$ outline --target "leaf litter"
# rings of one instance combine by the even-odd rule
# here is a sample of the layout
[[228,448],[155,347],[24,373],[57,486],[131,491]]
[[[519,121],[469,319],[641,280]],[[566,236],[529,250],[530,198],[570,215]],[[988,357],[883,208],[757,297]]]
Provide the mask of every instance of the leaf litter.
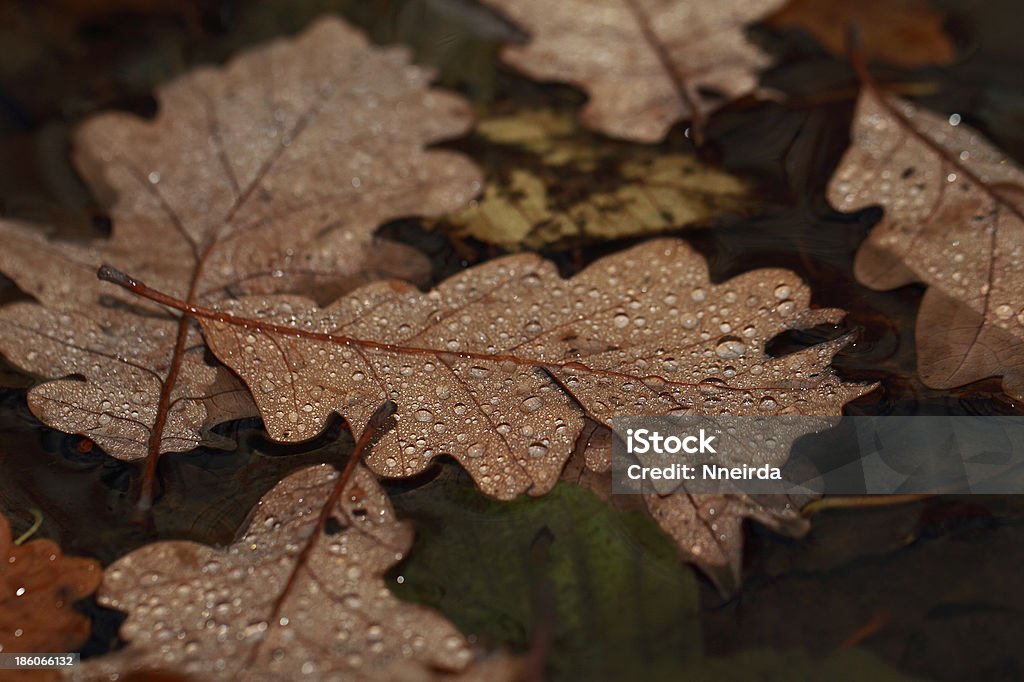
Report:
[[[129,671],[168,670],[218,680],[236,679],[239,675],[273,679],[302,678],[359,680],[466,679],[470,677],[440,674],[465,672],[475,658],[469,642],[440,615],[423,606],[401,602],[387,588],[381,576],[404,557],[413,542],[411,525],[398,520],[384,490],[360,462],[361,453],[387,424],[397,406],[387,402],[379,408],[354,449],[342,473],[327,465],[308,468],[287,477],[259,501],[245,534],[224,550],[182,540],[151,543],[114,562],[107,570],[98,596],[100,603],[129,614],[119,633],[128,644],[121,650],[86,663],[76,676],[85,679],[106,679]],[[484,679],[511,679],[518,666],[511,658],[500,657],[484,663]]]
[[439,214],[462,206],[479,188],[478,172],[468,160],[452,152],[424,150],[426,144],[462,133],[472,121],[466,102],[427,87],[431,72],[409,64],[404,49],[370,47],[358,33],[336,19],[323,19],[300,36],[245,53],[220,70],[202,67],[159,90],[160,112],[153,122],[114,112],[88,120],[76,138],[76,160],[84,176],[112,208],[113,237],[85,244],[48,241],[32,226],[0,221],[0,269],[37,302],[8,305],[0,311],[0,351],[20,368],[50,380],[29,391],[30,407],[43,422],[65,431],[87,435],[113,455],[127,460],[148,457],[152,468],[159,454],[218,442],[210,427],[227,420],[256,415],[252,400],[230,371],[205,359],[203,342],[193,325],[143,301],[97,285],[93,271],[104,261],[139,272],[175,296],[206,305],[241,294],[296,292],[330,298],[381,275],[415,278],[429,269],[423,257],[409,246],[374,240],[373,229],[386,220],[412,214]]
[[224,302],[219,310],[202,309],[171,298],[120,272],[103,267],[100,277],[196,317],[212,351],[250,387],[271,438],[294,442],[315,436],[334,411],[343,415],[355,431],[363,428],[380,402],[390,399],[404,406],[396,427],[383,435],[366,462],[381,477],[407,477],[423,471],[433,458],[447,453],[460,462],[486,493],[507,500],[522,493],[543,494],[555,484],[587,417],[606,425],[616,416],[683,414],[839,415],[843,404],[872,388],[842,381],[829,367],[833,355],[849,341],[848,336],[779,358],[768,357],[763,344],[786,329],[841,320],[842,310],[809,308],[809,288],[788,270],[766,269],[750,272],[716,286],[709,282],[704,258],[678,240],[653,240],[602,259],[569,280],[561,279],[550,262],[529,253],[497,259],[456,274],[426,294],[396,281],[371,284],[323,309],[298,297],[246,297]]

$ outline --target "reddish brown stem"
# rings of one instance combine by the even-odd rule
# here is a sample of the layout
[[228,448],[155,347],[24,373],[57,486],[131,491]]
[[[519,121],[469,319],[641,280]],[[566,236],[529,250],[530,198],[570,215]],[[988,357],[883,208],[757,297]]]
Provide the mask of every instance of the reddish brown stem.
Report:
[[[362,339],[340,334],[311,331],[251,318],[240,317],[232,314],[203,307],[175,298],[153,288],[110,266],[105,265],[100,267],[97,274],[100,279],[114,283],[138,295],[196,318],[211,320],[251,330],[329,343],[407,355],[419,355],[432,357],[445,356],[496,362],[510,362],[523,366],[533,367],[546,372],[567,371],[611,377],[633,381],[656,381],[667,385],[697,387],[697,383],[673,381],[654,375],[641,376],[615,370],[589,367],[579,362],[544,362],[508,354],[467,351],[444,351],[434,348],[403,345]],[[717,388],[730,391],[744,391],[749,390],[718,383]],[[793,386],[762,386],[766,390],[784,390]]]
[[997,203],[1003,206],[1020,220],[1024,221],[1024,211],[1006,198],[998,190],[998,186],[987,182],[966,166],[958,158],[921,131],[883,95],[881,89],[869,71],[856,29],[851,27],[848,38],[849,46],[848,50],[851,64],[863,89],[872,92],[880,105],[914,138],[927,147],[963,176],[968,179]]
[[[294,566],[283,588],[273,603],[271,611],[267,619],[268,628],[278,621],[281,609],[285,600],[290,593],[298,577],[309,561],[309,557],[318,540],[324,533],[328,520],[333,516],[341,498],[366,450],[374,439],[385,429],[387,421],[397,410],[396,402],[389,400],[381,404],[372,415],[356,443],[344,468],[338,475],[331,493],[322,505],[316,526],[296,559]],[[251,650],[246,667],[252,664],[260,648],[258,644]]]

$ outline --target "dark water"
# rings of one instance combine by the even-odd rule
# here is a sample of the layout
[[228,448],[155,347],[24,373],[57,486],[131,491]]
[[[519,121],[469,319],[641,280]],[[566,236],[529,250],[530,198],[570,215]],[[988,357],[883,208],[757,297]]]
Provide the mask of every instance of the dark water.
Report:
[[[1016,585],[1024,560],[1024,503],[1016,498],[946,497],[892,507],[830,511],[816,516],[810,536],[795,541],[749,526],[743,590],[725,600],[702,578],[696,578],[699,598],[688,621],[666,637],[702,636],[706,652],[725,656],[757,646],[824,654],[855,642],[904,671],[939,679],[1019,679],[1024,677],[1024,653],[1015,640],[1024,629],[1024,592]],[[531,83],[497,63],[498,44],[519,34],[477,7],[454,0],[181,2],[140,9],[141,3],[112,3],[110,12],[48,13],[48,3],[12,3],[13,16],[25,18],[6,33],[11,51],[0,78],[0,214],[50,224],[61,237],[80,238],[108,232],[109,221],[75,175],[68,161],[68,131],[87,115],[117,107],[145,115],[153,113],[152,87],[197,63],[220,62],[245,45],[298,30],[321,12],[340,12],[380,42],[412,44],[417,61],[437,67],[439,82],[468,96],[483,115],[533,106],[575,111],[585,98],[572,88]],[[846,216],[832,210],[823,197],[826,182],[846,147],[857,83],[851,70],[800,34],[757,27],[753,35],[780,58],[762,83],[787,95],[786,103],[742,100],[712,117],[700,156],[756,183],[758,209],[676,234],[704,253],[716,282],[758,267],[789,267],[812,285],[814,304],[848,310],[843,325],[783,334],[769,345],[780,355],[855,330],[857,341],[835,359],[836,369],[847,379],[879,383],[878,388],[847,406],[848,414],[1022,414],[1024,407],[1001,392],[997,379],[942,392],[922,385],[915,373],[914,322],[923,287],[876,293],[857,284],[851,272],[853,254],[881,213],[874,209]],[[152,530],[133,523],[129,487],[138,467],[113,460],[82,439],[39,425],[24,405],[26,378],[5,367],[0,394],[0,506],[20,533],[32,523],[31,509],[44,515],[38,536],[55,538],[67,552],[110,561],[155,538],[185,538],[213,544],[229,543],[257,499],[286,474],[311,463],[342,461],[352,442],[339,421],[313,442],[286,447],[269,442],[256,420],[222,426],[239,444],[233,452],[202,450],[162,459],[161,490]],[[876,68],[879,81],[917,87],[921,103],[942,112],[957,113],[1019,161],[1024,159],[1024,52],[1017,30],[1017,1],[941,2],[952,14],[947,26],[963,57],[951,66],[910,71]],[[395,505],[418,524],[418,550],[394,575],[427,576],[422,583],[395,587],[402,596],[437,605],[462,627],[485,633],[489,642],[527,649],[533,614],[494,613],[489,621],[430,581],[432,564],[417,572],[416,555],[431,543],[454,542],[437,523],[453,500],[472,494],[447,465],[413,482],[394,485]],[[421,248],[434,263],[434,281],[501,253],[496,247],[430,230],[416,220],[386,224],[381,232]],[[623,566],[661,576],[664,547],[636,522],[627,522],[633,549],[608,549]],[[444,145],[465,152],[491,175],[538,161],[472,136]],[[557,527],[552,555],[571,545],[585,575],[603,576],[587,545],[554,519],[565,512],[552,504],[524,534]],[[631,241],[593,243],[582,239],[545,252],[567,275]],[[588,630],[591,652],[569,631],[562,654],[552,654],[550,673],[563,679],[609,643]],[[115,647],[118,616],[87,603],[96,624],[86,654]],[[487,589],[494,576],[476,575],[472,566],[445,566],[465,594]],[[580,139],[628,158],[638,148],[579,131]],[[463,519],[467,534],[484,518],[506,519],[494,503],[479,502],[478,512]],[[517,576],[522,594],[534,595],[546,585],[542,568]],[[598,174],[564,177],[562,191],[616,181]],[[694,149],[681,126],[661,145],[665,151]],[[448,483],[438,492],[414,486],[439,475]],[[618,598],[634,603],[653,597],[639,588]],[[20,296],[7,282],[0,291],[5,302]]]

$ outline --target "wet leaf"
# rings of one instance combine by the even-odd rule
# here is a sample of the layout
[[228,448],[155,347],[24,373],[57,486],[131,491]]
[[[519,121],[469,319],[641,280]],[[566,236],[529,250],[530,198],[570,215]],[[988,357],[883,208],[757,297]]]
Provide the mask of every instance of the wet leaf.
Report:
[[243,293],[308,291],[327,300],[380,275],[413,277],[427,267],[425,259],[407,246],[373,240],[372,231],[383,221],[413,213],[438,214],[461,206],[478,188],[477,170],[458,154],[424,150],[424,145],[462,132],[470,122],[469,108],[460,99],[426,88],[431,74],[409,64],[404,50],[371,48],[358,33],[338,21],[327,18],[298,37],[243,54],[221,69],[201,68],[168,84],[159,91],[160,112],[153,122],[114,112],[89,120],[79,132],[75,151],[79,168],[97,192],[112,203],[113,237],[86,244],[47,241],[31,226],[0,221],[0,269],[39,302],[9,305],[0,312],[0,351],[21,368],[51,380],[30,391],[30,405],[39,419],[63,431],[86,434],[114,456],[129,459],[217,443],[209,428],[217,423],[255,413],[251,398],[230,372],[208,358],[195,325],[140,300],[97,285],[93,271],[100,262],[111,262],[140,273],[180,297],[208,304]]
[[100,584],[102,569],[99,563],[91,559],[65,556],[54,542],[46,539],[31,540],[15,546],[8,520],[0,513],[0,653],[30,652],[53,653],[74,651],[87,640],[90,630],[88,617],[73,608],[74,602],[92,594]]
[[[747,185],[735,177],[702,163],[693,154],[660,154],[645,148],[623,161],[619,148],[600,147],[574,133],[572,121],[561,115],[543,110],[481,122],[477,133],[497,144],[521,146],[552,167],[533,170],[518,167],[488,182],[483,197],[467,209],[447,219],[464,233],[513,251],[521,247],[536,249],[581,238],[608,239],[645,235],[677,227],[701,224],[722,213],[738,213],[749,206]],[[582,181],[574,183],[567,176],[577,171]],[[611,182],[601,183],[597,176],[612,178]]]
[[525,45],[510,46],[502,52],[505,61],[534,78],[572,83],[586,89],[591,98],[581,114],[584,124],[608,135],[643,142],[658,142],[676,121],[692,121],[699,130],[702,120],[725,102],[753,92],[757,84],[757,72],[770,64],[770,58],[746,39],[744,28],[779,8],[784,0],[724,0],[717,2],[650,0],[562,0],[554,3],[543,0],[484,0],[489,5],[525,29],[532,37]]
[[[163,669],[212,680],[230,680],[241,674],[283,679],[340,677],[347,680],[432,679],[433,670],[457,673],[469,667],[475,657],[468,643],[446,619],[424,607],[401,602],[389,592],[380,576],[403,557],[412,543],[412,528],[396,519],[388,499],[372,475],[360,466],[338,499],[333,496],[339,473],[325,464],[288,476],[261,500],[243,537],[223,550],[183,541],[158,542],[139,549],[108,566],[98,598],[102,604],[129,614],[119,633],[128,646],[82,666],[87,679],[135,670]],[[321,533],[321,513],[329,514]]]
[[503,258],[461,272],[427,294],[397,282],[373,283],[323,309],[299,297],[251,297],[223,302],[220,312],[191,307],[160,295],[121,273],[105,270],[101,276],[198,317],[210,348],[250,386],[272,439],[300,441],[316,434],[335,410],[359,431],[382,400],[393,400],[403,406],[396,427],[383,436],[367,460],[372,470],[388,478],[416,475],[441,453],[455,456],[486,493],[506,500],[526,491],[540,495],[554,486],[587,417],[606,425],[615,416],[685,413],[712,415],[728,413],[839,415],[843,404],[871,387],[843,382],[828,368],[833,356],[849,339],[841,338],[777,358],[767,356],[765,342],[787,329],[841,319],[841,310],[808,308],[810,290],[791,271],[760,269],[717,285],[710,284],[704,259],[679,240],[654,240],[602,259],[569,280],[560,278],[552,264],[530,253]]
[[811,34],[834,55],[844,59],[848,50],[848,30],[851,25],[857,28],[861,46],[867,58],[909,68],[952,62],[955,56],[953,44],[943,28],[946,16],[934,8],[928,0],[791,0],[782,10],[770,18],[768,23],[774,26],[802,28]]
[[924,383],[934,388],[951,388],[992,376],[1003,376],[1003,390],[1020,399],[1024,391],[1024,172],[1001,152],[955,115],[940,115],[881,92],[867,79],[853,124],[853,143],[831,181],[828,198],[838,210],[849,211],[880,204],[886,213],[857,253],[855,275],[865,285],[884,291],[920,281],[928,286],[918,313],[916,337],[919,372]]

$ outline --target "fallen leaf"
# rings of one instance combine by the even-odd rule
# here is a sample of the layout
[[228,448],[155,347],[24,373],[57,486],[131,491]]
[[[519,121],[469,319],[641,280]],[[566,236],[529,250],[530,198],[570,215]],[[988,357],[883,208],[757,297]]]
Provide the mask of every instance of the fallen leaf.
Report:
[[563,166],[571,163],[583,168],[592,170],[598,155],[592,140],[580,140],[577,136],[577,128],[570,113],[548,109],[527,109],[511,115],[482,118],[475,126],[474,133],[495,145],[519,147],[540,158],[546,166]]
[[250,386],[269,434],[276,440],[295,441],[313,437],[336,410],[358,431],[383,399],[403,405],[396,426],[381,438],[366,462],[380,476],[401,477],[420,473],[436,455],[455,456],[486,493],[506,500],[526,491],[539,496],[554,486],[587,417],[606,425],[612,417],[686,412],[701,415],[731,413],[839,415],[843,404],[872,387],[842,382],[829,368],[832,357],[849,340],[843,337],[777,359],[766,355],[764,343],[786,329],[840,320],[842,310],[808,308],[810,289],[788,270],[760,269],[717,285],[710,284],[704,259],[680,240],[654,240],[602,259],[567,281],[559,277],[552,263],[530,253],[502,258],[461,272],[426,294],[399,282],[373,283],[323,309],[300,297],[250,297],[222,302],[219,312],[191,306],[162,295],[120,272],[104,269],[100,276],[197,317],[211,349]]
[[748,206],[748,185],[723,171],[704,164],[691,153],[664,154],[644,147],[622,160],[620,145],[600,146],[577,132],[568,116],[542,110],[480,122],[476,132],[493,143],[517,146],[537,157],[539,165],[532,170],[526,167],[499,174],[485,186],[484,196],[463,211],[445,219],[460,232],[513,251],[520,248],[537,249],[581,238],[610,239],[651,234],[673,228],[704,223],[722,213],[738,213]]
[[0,653],[54,653],[75,651],[88,639],[90,631],[89,619],[73,608],[73,603],[92,594],[100,584],[102,573],[101,565],[92,559],[64,556],[55,542],[45,539],[32,540],[20,545],[14,544],[9,523],[4,515],[0,513]]
[[411,214],[439,214],[460,207],[480,186],[476,169],[459,154],[424,150],[426,144],[464,132],[472,117],[463,100],[428,88],[430,73],[410,64],[403,49],[371,47],[357,32],[335,19],[324,19],[298,37],[243,54],[223,68],[201,68],[159,90],[160,112],[152,122],[116,112],[90,119],[77,134],[76,159],[82,174],[112,207],[113,237],[83,245],[48,241],[34,227],[0,221],[0,269],[39,302],[10,305],[0,311],[0,349],[17,366],[50,380],[29,392],[31,409],[43,422],[67,432],[85,434],[117,458],[131,459],[218,442],[209,427],[226,420],[256,414],[250,397],[235,377],[216,362],[207,362],[199,333],[187,319],[96,284],[94,272],[100,262],[111,262],[140,273],[179,297],[206,304],[245,293],[312,292],[328,301],[356,285],[381,276],[413,276],[428,265],[411,247],[373,240],[372,231],[383,221]]
[[715,2],[645,0],[483,0],[485,4],[501,12],[532,35],[528,44],[508,46],[501,54],[506,61],[529,76],[543,80],[570,82],[585,89],[591,97],[581,115],[586,126],[612,136],[643,142],[658,142],[674,123],[686,119],[699,129],[704,118],[725,102],[754,92],[757,84],[757,72],[770,64],[771,58],[747,40],[743,29],[779,8],[784,0],[722,0]]
[[845,59],[848,51],[848,31],[850,26],[856,26],[862,50],[868,59],[881,61],[907,68],[949,63],[955,58],[955,51],[950,39],[943,29],[946,15],[937,10],[926,0],[791,0],[784,8],[768,20],[769,24],[778,27],[796,27],[808,31],[832,54]]
[[[82,664],[81,677],[93,680],[137,670],[167,670],[208,680],[261,679],[434,680],[434,673],[466,671],[475,657],[466,639],[440,615],[424,607],[399,601],[387,588],[381,575],[404,557],[412,542],[412,527],[397,519],[386,495],[372,475],[360,466],[339,497],[334,496],[339,474],[327,464],[302,470],[283,480],[261,500],[243,537],[223,550],[185,541],[162,541],[138,549],[108,567],[98,597],[101,604],[129,614],[119,633],[128,644],[121,650]],[[321,533],[321,514],[329,515]]]
[[1024,398],[1024,188],[1024,172],[957,115],[940,115],[879,91],[862,70],[864,84],[852,130],[853,141],[831,181],[828,198],[837,209],[848,212],[879,204],[886,212],[859,250],[855,263],[856,278],[870,288],[885,290],[920,281],[928,286],[918,312],[916,337],[918,368],[923,383],[934,388],[951,388],[993,376],[1003,376],[1003,389],[1013,397]]

